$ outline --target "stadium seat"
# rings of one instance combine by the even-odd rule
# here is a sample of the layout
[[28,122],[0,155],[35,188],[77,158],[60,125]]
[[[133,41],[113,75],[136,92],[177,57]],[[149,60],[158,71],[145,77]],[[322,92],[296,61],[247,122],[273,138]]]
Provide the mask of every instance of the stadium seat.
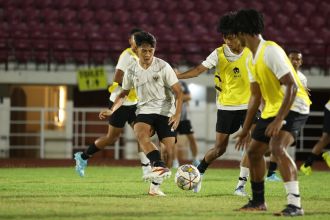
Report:
[[19,63],[27,63],[32,57],[32,49],[30,40],[16,40],[12,42],[12,44],[14,52],[14,60]]
[[[31,7],[35,6],[34,5],[34,0],[17,0],[15,1],[11,1],[12,2],[15,4],[16,2],[16,5],[15,6],[19,8],[24,9]],[[9,1],[7,1],[7,2],[11,2]]]
[[59,17],[58,11],[52,8],[47,8],[40,10],[39,16],[41,17],[39,18],[41,22],[45,23],[45,25],[47,25],[51,23],[57,23],[58,21],[58,15]]
[[93,11],[89,9],[85,8],[83,9],[78,11],[77,14],[77,21],[81,23],[82,24],[84,24],[92,21],[93,19],[94,21],[94,11]]
[[53,4],[52,4],[54,8],[59,9],[57,10],[62,10],[68,7],[69,7],[70,3],[71,0],[56,0],[58,1],[53,1]]
[[11,36],[12,40],[21,39],[28,39],[29,35],[28,32],[29,34],[29,29],[25,23],[19,23],[15,25],[11,25],[10,28]]
[[52,3],[54,2],[51,0],[34,0],[34,6],[39,9],[51,8],[53,7]]
[[82,28],[78,25],[74,25],[74,23],[70,24],[72,25],[68,24],[66,25],[69,25],[65,27],[66,31],[65,31],[67,35],[66,34],[66,39],[71,40],[69,41],[78,40],[85,40],[86,38],[86,37],[85,33],[84,33]]
[[132,21],[132,25],[137,26],[137,27],[141,26],[141,25],[149,22],[150,16],[148,12],[142,11],[137,10],[137,11],[132,12],[134,19]]
[[[325,18],[329,17],[330,15],[330,3],[327,1],[321,1],[319,5],[318,6],[317,14],[324,17]],[[330,25],[329,22],[328,25]]]
[[123,9],[125,4],[125,1],[109,1],[107,7],[110,11],[115,12],[115,11]]
[[294,1],[293,2],[291,1],[287,1],[287,3],[286,1],[282,7],[281,12],[291,16],[295,14],[296,13],[301,13],[298,10],[299,5]]
[[52,47],[51,53],[52,59],[56,64],[64,64],[71,60],[72,57],[71,50],[69,42],[61,40],[56,40],[58,41],[53,41],[50,46]]
[[34,59],[38,68],[39,64],[41,64],[45,63],[49,64],[50,60],[50,48],[47,40],[36,40],[31,42],[34,52]]
[[111,21],[112,17],[112,16],[111,12],[105,9],[102,9],[95,11],[94,18],[95,22],[99,24],[99,25],[103,25],[105,23],[109,23]]
[[89,0],[70,0],[69,6],[73,9],[78,11],[84,9],[88,7]]
[[289,24],[290,20],[288,16],[286,15],[288,14],[281,13],[279,14],[277,14],[277,20],[276,18],[274,23],[278,28],[282,29],[281,28],[283,29],[284,28]]
[[63,24],[69,23],[74,21],[75,20],[77,15],[76,11],[72,10],[68,8],[64,8],[66,9],[59,10],[59,18],[58,20]]
[[3,12],[3,19],[12,25],[14,25],[21,22],[22,12],[22,11],[14,7],[8,7],[10,8],[6,8]]
[[90,53],[89,46],[87,41],[75,41],[71,43],[72,47],[72,52],[73,60],[77,65],[82,64],[90,64],[90,59],[89,55]]
[[90,46],[91,54],[91,62],[95,64],[104,64],[104,62],[108,57],[108,53],[109,47],[106,41],[93,41]]
[[154,26],[158,26],[159,25],[167,22],[167,16],[164,12],[160,11],[156,10],[158,11],[153,11],[149,12],[149,17],[153,18],[149,20],[149,23]]
[[22,11],[22,16],[25,20],[26,18],[26,22],[31,23],[35,22],[39,22],[39,12],[36,8],[32,7],[29,7]]
[[298,5],[300,5],[300,10],[299,14],[300,13],[307,17],[312,17],[313,14],[316,10],[316,5],[312,3],[305,1]]
[[62,40],[66,39],[66,31],[63,27],[63,26],[57,23],[52,23],[47,26],[48,38],[52,40]]
[[297,29],[301,29],[307,25],[308,25],[307,22],[308,18],[302,14],[298,13],[296,13],[291,16],[291,18],[290,25],[296,28]]
[[41,23],[37,22],[33,22],[28,25],[29,27],[29,31],[28,29],[29,36],[31,40],[38,39],[47,39],[48,37],[48,33],[46,28]]
[[92,0],[90,1],[89,2],[89,7],[94,10],[98,10],[102,9],[107,8],[107,1],[109,0]]
[[134,12],[139,10],[142,9],[143,11],[143,6],[145,3],[141,1],[131,0],[126,0],[125,5],[125,10],[127,10],[131,13],[135,13]]

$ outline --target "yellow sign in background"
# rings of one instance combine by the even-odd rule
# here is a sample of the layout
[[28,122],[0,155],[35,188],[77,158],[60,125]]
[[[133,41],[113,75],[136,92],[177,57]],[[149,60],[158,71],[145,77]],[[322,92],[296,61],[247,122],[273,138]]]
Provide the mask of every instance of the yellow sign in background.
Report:
[[78,70],[77,75],[79,91],[87,91],[100,90],[107,89],[107,75],[103,67],[98,67],[100,68],[96,68],[82,69]]

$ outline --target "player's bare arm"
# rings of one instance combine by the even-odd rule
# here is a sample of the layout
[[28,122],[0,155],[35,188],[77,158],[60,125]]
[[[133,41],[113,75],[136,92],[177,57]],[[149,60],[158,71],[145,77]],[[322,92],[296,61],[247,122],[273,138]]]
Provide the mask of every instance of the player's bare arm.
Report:
[[181,87],[179,82],[176,82],[171,88],[174,94],[175,94],[176,102],[176,111],[174,115],[169,118],[169,125],[172,124],[172,129],[175,130],[179,124],[180,120],[181,113],[182,109],[183,95]]
[[260,88],[258,83],[254,82],[253,81],[250,85],[251,94],[248,105],[248,108],[245,120],[243,126],[242,131],[236,136],[237,140],[235,147],[238,151],[239,150],[246,147],[250,140],[250,130],[255,116],[261,103],[261,93]]
[[199,75],[209,69],[207,68],[201,64],[196,67],[183,73],[179,74],[178,73],[177,71],[177,75],[178,79],[186,79],[195,77],[199,76]]
[[99,114],[99,118],[102,119],[106,118],[107,117],[112,115],[117,109],[121,107],[123,103],[129,92],[129,90],[123,90],[116,98],[114,102],[114,103],[110,109],[106,109],[102,110]]
[[116,82],[121,85],[123,80],[124,72],[122,70],[118,69],[116,69],[115,72],[113,82]]
[[286,87],[283,101],[281,106],[276,117],[275,118],[268,126],[265,132],[265,135],[270,137],[277,136],[281,128],[284,124],[284,120],[287,115],[288,114],[296,96],[298,87],[297,86],[295,82],[291,73],[287,73],[282,77],[280,79],[281,84],[285,86]]

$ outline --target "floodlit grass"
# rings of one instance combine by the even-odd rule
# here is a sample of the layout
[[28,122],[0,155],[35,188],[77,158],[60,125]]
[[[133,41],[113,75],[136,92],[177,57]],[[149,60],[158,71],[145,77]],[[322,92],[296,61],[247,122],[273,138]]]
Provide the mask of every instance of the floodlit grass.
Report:
[[[208,169],[203,182],[203,188],[199,194],[179,189],[174,183],[173,178],[166,180],[162,186],[163,191],[167,194],[167,197],[153,197],[146,195],[149,185],[141,180],[141,169],[137,167],[87,167],[85,178],[81,178],[74,173],[74,168],[12,168],[0,169],[0,219],[31,219],[35,220],[46,219],[91,219],[95,220],[106,219],[165,219],[169,220],[186,219],[275,219],[272,213],[281,210],[286,203],[286,198],[283,183],[266,182],[266,199],[269,210],[263,213],[245,213],[233,211],[246,203],[247,199],[232,195],[237,182],[238,169]],[[330,219],[330,186],[329,182],[330,172],[314,172],[312,176],[299,176],[303,205],[306,215],[299,219]],[[247,189],[250,194],[250,186],[248,185]]]

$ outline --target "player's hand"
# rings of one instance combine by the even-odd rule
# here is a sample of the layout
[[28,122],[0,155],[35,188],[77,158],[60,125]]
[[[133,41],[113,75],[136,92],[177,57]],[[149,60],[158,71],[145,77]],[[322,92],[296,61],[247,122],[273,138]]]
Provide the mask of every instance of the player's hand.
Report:
[[172,131],[176,130],[177,126],[178,127],[180,120],[181,114],[176,114],[174,115],[169,118],[169,122],[168,125],[172,125],[171,129]]
[[286,124],[286,121],[282,120],[279,120],[275,118],[267,127],[265,131],[265,135],[269,137],[274,137],[278,135],[279,133],[279,132],[284,124]]
[[99,113],[99,117],[101,120],[106,118],[107,117],[112,115],[113,113],[113,111],[109,109],[105,109],[103,110]]
[[236,139],[235,149],[239,151],[240,150],[241,150],[245,149],[250,142],[251,141],[251,137],[250,132],[242,131],[240,131],[236,136],[235,134],[234,139]]

